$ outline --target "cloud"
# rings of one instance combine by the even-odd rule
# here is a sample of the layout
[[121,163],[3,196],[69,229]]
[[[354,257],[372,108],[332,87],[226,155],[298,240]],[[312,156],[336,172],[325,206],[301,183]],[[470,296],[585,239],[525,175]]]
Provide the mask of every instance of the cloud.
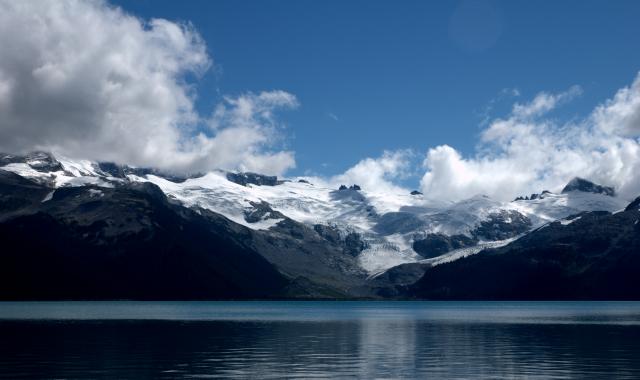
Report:
[[248,93],[235,98],[225,97],[224,102],[218,105],[208,123],[211,129],[216,132],[214,139],[202,135],[198,137],[204,142],[193,151],[202,153],[198,161],[192,160],[196,167],[204,169],[213,167],[234,168],[244,171],[249,171],[270,174],[281,174],[291,168],[295,167],[294,153],[290,151],[279,151],[273,152],[267,151],[265,147],[273,146],[280,140],[279,125],[274,115],[274,111],[278,109],[292,109],[298,107],[298,102],[295,96],[283,91],[271,91],[258,94]]
[[575,85],[566,91],[558,94],[552,94],[544,92],[539,93],[531,102],[523,104],[516,103],[513,108],[513,116],[522,119],[541,115],[552,110],[562,103],[567,102],[582,94],[582,90],[580,86]]
[[516,196],[546,189],[558,192],[573,176],[580,176],[607,185],[615,186],[620,195],[628,199],[640,195],[640,143],[637,137],[640,133],[640,74],[630,86],[619,90],[612,99],[599,106],[589,115],[578,122],[560,123],[550,118],[545,118],[545,114],[582,93],[578,86],[560,94],[540,93],[530,103],[516,103],[507,119],[494,119],[482,133],[476,156],[466,158],[449,145],[439,146],[428,150],[424,163],[427,170],[421,181],[421,189],[430,197],[439,199],[460,200],[480,193],[504,200],[510,200]]
[[57,1],[0,1],[0,150],[15,152],[37,149],[51,150],[72,157],[111,161],[183,171],[199,171],[216,168],[257,170],[278,175],[295,165],[293,152],[272,150],[279,141],[278,127],[274,117],[275,110],[295,108],[298,102],[294,96],[281,90],[228,97],[217,107],[208,123],[195,111],[196,92],[192,81],[202,76],[213,65],[205,43],[192,25],[176,23],[162,19],[142,20],[102,1],[61,0]]
[[330,118],[335,121],[339,121],[339,120],[338,116],[331,112],[329,112],[328,111],[327,116]]
[[380,157],[363,159],[343,173],[335,176],[324,179],[320,178],[313,178],[314,181],[336,188],[341,185],[348,185],[356,184],[368,191],[374,193],[404,193],[407,191],[393,182],[404,179],[411,175],[411,159],[415,154],[410,150],[398,150],[396,151],[384,151]]
[[623,88],[617,92],[614,98],[597,107],[593,115],[594,122],[603,132],[614,134],[620,134],[625,136],[636,137],[640,134],[640,74],[631,86]]
[[495,108],[497,104],[501,103],[506,100],[518,97],[521,95],[520,90],[516,88],[503,88],[494,98],[490,99],[484,107],[477,113],[481,120],[480,122],[480,126],[486,126],[491,120],[491,115]]

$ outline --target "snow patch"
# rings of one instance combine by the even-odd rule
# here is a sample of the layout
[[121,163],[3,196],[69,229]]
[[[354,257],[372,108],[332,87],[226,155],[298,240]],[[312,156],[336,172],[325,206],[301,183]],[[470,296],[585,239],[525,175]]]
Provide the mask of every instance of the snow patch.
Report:
[[502,247],[518,239],[521,236],[497,241],[483,242],[478,243],[476,246],[463,248],[451,251],[443,255],[433,258],[422,260],[419,262],[430,264],[434,266],[450,262],[476,254],[485,249]]
[[572,219],[567,219],[561,220],[559,221],[561,225],[565,226],[569,225],[578,220],[581,219],[582,216],[578,216]]
[[41,179],[49,179],[52,177],[51,173],[46,173],[40,172],[34,169],[25,163],[10,163],[0,168],[1,169],[7,171],[12,172],[25,178],[36,179],[36,180]]
[[570,192],[563,194],[546,193],[544,198],[540,199],[519,201],[510,203],[510,207],[529,217],[532,221],[534,227],[540,226],[546,223],[566,218],[566,217],[586,211],[606,211],[613,212],[625,208],[627,201],[617,197],[613,197],[602,194],[579,192]]
[[50,192],[49,192],[41,202],[42,203],[46,202],[52,199],[55,192],[55,190],[54,190]]
[[[25,164],[9,164],[0,168],[37,181],[46,181],[56,188],[66,186],[85,186],[112,187],[119,182],[151,182],[158,186],[166,195],[187,207],[207,209],[254,230],[270,229],[283,219],[270,219],[268,214],[255,223],[246,222],[245,215],[255,207],[251,204],[266,202],[275,211],[291,219],[309,226],[320,224],[334,226],[343,237],[349,232],[359,233],[367,247],[357,258],[360,266],[370,274],[375,274],[400,264],[414,262],[426,262],[437,265],[474,254],[482,250],[507,244],[514,239],[481,243],[476,246],[453,251],[439,257],[425,260],[412,249],[412,242],[430,233],[467,234],[491,214],[506,210],[515,210],[532,220],[532,228],[543,228],[549,223],[559,220],[561,224],[567,225],[578,219],[562,220],[570,216],[586,211],[617,211],[625,208],[627,202],[619,198],[594,193],[572,192],[561,194],[546,193],[543,198],[513,202],[499,202],[481,194],[459,202],[434,201],[426,196],[413,196],[408,192],[381,192],[375,189],[341,191],[329,187],[321,181],[298,182],[306,177],[291,178],[275,186],[240,185],[227,180],[227,172],[215,171],[177,183],[152,174],[142,176],[128,175],[126,179],[113,178],[100,171],[97,164],[86,160],[72,160],[62,157],[56,157],[64,169],[44,174]],[[383,233],[375,228],[382,216],[390,212],[402,214]],[[38,158],[32,164],[41,164]]]
[[73,177],[90,176],[99,176],[99,174],[96,170],[96,166],[93,162],[86,160],[71,160],[60,156],[56,156],[56,158],[61,164],[66,172],[70,173]]
[[367,241],[369,247],[362,251],[358,257],[358,264],[371,276],[375,276],[392,267],[406,263],[417,262],[420,257],[411,247],[411,245],[403,235],[395,234],[379,240],[375,242]]
[[103,197],[104,195],[103,191],[96,189],[89,189],[90,198],[91,197]]
[[94,185],[102,187],[114,187],[108,180],[86,170],[81,171],[77,167],[83,167],[83,165],[68,166],[74,168],[69,172],[65,166],[65,171],[45,172],[41,172],[34,169],[26,163],[11,163],[0,168],[2,170],[12,172],[25,178],[32,179],[38,182],[45,181],[52,181],[52,185],[56,188],[67,186],[71,186],[75,187],[89,185]]

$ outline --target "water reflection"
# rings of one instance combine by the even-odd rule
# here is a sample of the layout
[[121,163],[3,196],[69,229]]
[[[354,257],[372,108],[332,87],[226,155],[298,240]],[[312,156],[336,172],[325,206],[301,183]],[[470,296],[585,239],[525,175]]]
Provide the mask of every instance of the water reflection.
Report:
[[368,318],[337,320],[199,321],[89,320],[0,320],[0,377],[9,378],[263,378],[315,378],[338,377],[377,378],[600,378],[607,376],[618,378],[640,378],[640,324],[506,323],[469,323],[436,319],[406,318],[406,312],[402,318]]

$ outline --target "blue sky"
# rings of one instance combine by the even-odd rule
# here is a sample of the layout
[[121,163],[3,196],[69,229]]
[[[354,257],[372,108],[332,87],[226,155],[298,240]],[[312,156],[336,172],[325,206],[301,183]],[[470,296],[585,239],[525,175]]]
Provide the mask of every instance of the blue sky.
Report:
[[413,187],[441,200],[461,200],[481,193],[503,200],[545,189],[557,192],[576,175],[612,187],[631,200],[640,194],[640,6],[640,1],[489,2],[485,1],[257,1],[59,0],[41,3],[0,1],[0,151],[16,153],[43,149],[69,158],[108,161],[184,173],[202,173],[216,169],[247,171],[288,176],[305,175],[328,184],[357,183],[371,190],[406,193]]
[[[577,83],[584,90],[581,97],[562,110],[562,117],[584,114],[633,79],[640,66],[640,1],[489,2],[485,3],[406,1],[195,1],[120,0],[113,2],[136,16],[191,22],[205,40],[216,67],[197,83],[199,96],[197,105],[203,114],[219,101],[221,94],[238,94],[248,91],[281,89],[296,95],[302,106],[281,115],[287,125],[284,144],[296,152],[297,167],[292,174],[308,171],[325,174],[342,172],[362,158],[379,156],[385,149],[411,148],[423,154],[429,147],[447,143],[466,155],[473,155],[486,107],[496,100],[490,116],[502,116],[514,101],[531,99],[539,91],[562,91]],[[517,89],[520,96],[514,98],[512,89]]]

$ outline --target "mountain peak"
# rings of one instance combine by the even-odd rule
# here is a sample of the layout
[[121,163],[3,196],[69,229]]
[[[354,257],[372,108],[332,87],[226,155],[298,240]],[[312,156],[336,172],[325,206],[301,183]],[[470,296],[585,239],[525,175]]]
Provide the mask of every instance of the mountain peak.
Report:
[[596,184],[588,180],[579,177],[575,177],[563,188],[562,193],[567,193],[573,191],[587,192],[599,194],[603,194],[609,196],[615,196],[615,191],[613,187],[604,186]]
[[54,155],[48,152],[40,151],[36,151],[21,155],[17,155],[4,153],[0,153],[0,166],[11,164],[25,164],[37,171],[42,172],[49,172],[63,169],[61,164],[55,157]]

